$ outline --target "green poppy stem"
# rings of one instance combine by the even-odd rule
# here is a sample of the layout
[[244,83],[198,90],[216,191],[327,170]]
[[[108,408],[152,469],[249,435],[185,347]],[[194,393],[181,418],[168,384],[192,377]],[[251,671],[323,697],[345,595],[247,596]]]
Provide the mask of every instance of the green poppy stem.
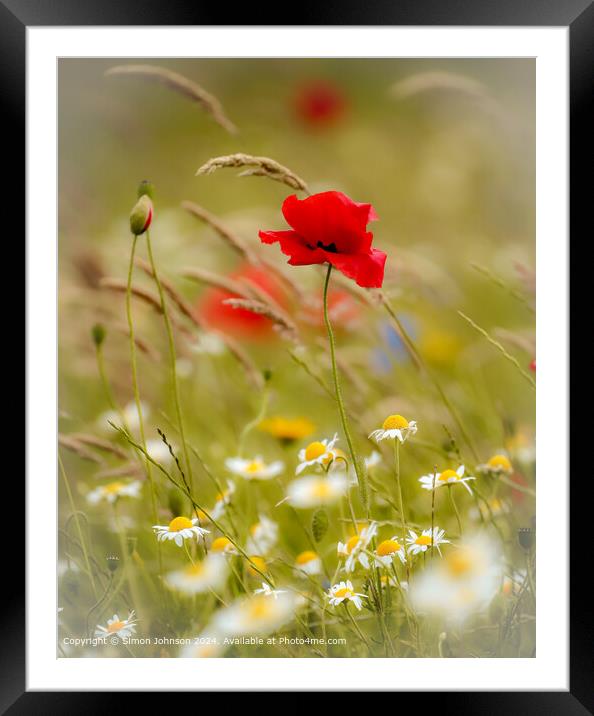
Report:
[[335,392],[336,401],[338,406],[342,427],[347,443],[352,463],[356,474],[360,489],[364,490],[365,486],[363,483],[364,478],[361,474],[361,468],[354,447],[348,424],[346,412],[344,405],[338,374],[335,351],[335,340],[333,331],[328,312],[328,288],[332,269],[332,265],[329,263],[324,285],[323,300],[324,319],[328,336],[330,348],[332,370]]

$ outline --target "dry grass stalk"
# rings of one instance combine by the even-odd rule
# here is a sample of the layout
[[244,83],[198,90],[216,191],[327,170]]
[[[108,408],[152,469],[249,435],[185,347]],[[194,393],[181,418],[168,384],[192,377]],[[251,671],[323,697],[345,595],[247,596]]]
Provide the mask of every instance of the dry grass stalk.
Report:
[[199,104],[213,119],[220,126],[231,134],[237,134],[237,128],[227,117],[219,100],[199,85],[180,74],[165,68],[149,65],[122,65],[113,67],[105,72],[105,76],[124,75],[134,75],[144,79],[162,84]]
[[[133,295],[149,305],[157,311],[157,312],[162,313],[160,302],[156,295],[148,290],[137,286],[131,286],[131,292]],[[106,277],[100,280],[100,287],[120,293],[126,293],[127,289],[127,284],[123,280],[111,277]]]
[[181,206],[195,217],[199,219],[214,229],[217,234],[228,244],[233,251],[237,253],[251,265],[263,267],[271,271],[276,276],[283,287],[294,294],[300,302],[304,299],[304,295],[300,287],[277,266],[265,259],[259,257],[238,235],[233,232],[226,226],[215,216],[199,205],[191,201],[185,201],[181,202]]
[[[181,313],[195,324],[199,329],[204,327],[190,305],[181,295],[169,280],[161,276],[160,281],[164,290]],[[152,278],[155,278],[150,264],[138,256],[135,260],[135,264]]]
[[81,433],[70,433],[68,437],[80,443],[94,447],[104,451],[109,452],[122,459],[128,459],[129,457],[128,453],[108,441],[89,434]]
[[289,169],[270,158],[261,156],[256,156],[240,153],[216,157],[209,160],[197,170],[196,175],[210,174],[221,168],[235,168],[248,167],[238,176],[265,176],[275,181],[281,182],[293,189],[303,191],[308,194],[310,193],[306,182]]
[[[162,314],[161,304],[158,296],[147,289],[132,285],[131,290],[132,295],[143,301]],[[127,289],[127,285],[125,281],[110,277],[101,280],[100,284],[102,288],[106,288],[119,293],[126,293]],[[192,336],[191,332],[180,320],[173,312],[170,316],[172,323],[179,331],[187,336]],[[192,317],[193,322],[199,325],[197,317]]]
[[58,443],[65,448],[76,454],[83,459],[99,464],[103,463],[103,460],[90,450],[87,449],[82,443],[71,436],[60,433],[58,436]]
[[295,325],[295,329],[298,329],[289,315],[275,299],[254,281],[248,278],[239,279],[240,284],[258,300],[267,305],[277,314],[284,319],[285,323]]
[[258,259],[252,251],[239,236],[230,230],[216,217],[205,209],[194,202],[186,200],[181,203],[182,208],[211,227],[230,247],[234,251],[251,263],[257,263]]
[[282,337],[289,339],[296,343],[299,343],[299,334],[296,324],[287,316],[280,313],[270,305],[261,301],[246,299],[239,299],[231,298],[223,301],[223,303],[237,309],[243,309],[266,317],[271,320]]
[[228,277],[206,270],[198,268],[188,268],[183,270],[182,275],[184,277],[210,286],[247,299],[254,298],[253,293],[241,284],[240,282]]
[[139,463],[130,462],[117,467],[98,471],[95,475],[96,479],[109,478],[113,478],[129,476],[132,477],[140,477],[144,472],[142,467]]

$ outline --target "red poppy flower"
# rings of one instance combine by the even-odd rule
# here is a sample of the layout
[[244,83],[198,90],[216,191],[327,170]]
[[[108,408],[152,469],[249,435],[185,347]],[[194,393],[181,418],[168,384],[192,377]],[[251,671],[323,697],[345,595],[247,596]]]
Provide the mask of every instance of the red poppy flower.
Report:
[[534,372],[536,372],[536,358],[534,358],[530,361],[529,365],[529,369]]
[[[276,336],[272,322],[266,317],[241,308],[234,308],[222,302],[230,298],[239,298],[236,294],[218,289],[212,288],[206,290],[200,298],[196,306],[197,314],[209,328],[223,332],[238,338],[252,340],[264,340]],[[286,303],[284,295],[277,282],[264,270],[249,265],[245,265],[228,276],[234,280],[247,279],[273,298],[278,303],[284,307]]]
[[329,81],[317,80],[302,85],[298,90],[294,99],[294,106],[297,116],[301,122],[313,129],[320,129],[335,125],[344,115],[347,104],[344,94],[339,87]]
[[290,257],[288,263],[293,266],[329,263],[362,287],[379,288],[383,283],[386,254],[371,247],[373,233],[366,231],[367,223],[378,218],[373,207],[369,204],[355,202],[341,192],[328,191],[300,200],[294,195],[287,197],[282,206],[282,213],[293,230],[281,231],[260,231],[259,236],[263,243],[271,244],[279,241],[282,252]]

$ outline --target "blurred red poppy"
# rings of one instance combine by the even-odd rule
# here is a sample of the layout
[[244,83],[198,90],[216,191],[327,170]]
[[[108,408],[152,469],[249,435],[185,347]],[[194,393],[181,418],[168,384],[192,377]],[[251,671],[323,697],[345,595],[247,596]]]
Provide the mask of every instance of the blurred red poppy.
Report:
[[535,358],[531,360],[529,364],[529,369],[534,372],[536,372],[536,360]]
[[[208,328],[244,339],[262,340],[275,336],[272,322],[266,317],[241,308],[234,308],[222,302],[227,299],[241,297],[236,294],[219,289],[209,288],[202,295],[197,302],[196,309],[198,315]],[[254,284],[285,308],[286,298],[279,284],[264,270],[247,264],[230,274],[229,278],[236,280],[244,279]]]
[[362,287],[379,288],[383,283],[386,254],[371,247],[373,234],[365,230],[368,223],[378,218],[371,204],[353,202],[347,195],[337,191],[328,191],[310,196],[300,201],[295,195],[289,196],[282,205],[282,213],[293,230],[279,231],[260,231],[259,236],[263,243],[271,244],[279,241],[282,252],[290,257],[288,263],[293,266],[329,263]]
[[[356,326],[361,315],[360,306],[354,297],[346,291],[338,289],[329,291],[328,300],[328,308],[329,316],[335,328],[342,328],[349,330]],[[315,327],[316,328],[324,328],[323,303],[323,294],[320,292],[319,296],[311,298],[305,306],[303,306],[299,316],[303,322]]]
[[293,104],[298,119],[305,125],[313,129],[325,128],[336,125],[344,116],[347,106],[346,97],[340,88],[332,82],[324,80],[316,80],[302,84],[298,89],[295,95]]

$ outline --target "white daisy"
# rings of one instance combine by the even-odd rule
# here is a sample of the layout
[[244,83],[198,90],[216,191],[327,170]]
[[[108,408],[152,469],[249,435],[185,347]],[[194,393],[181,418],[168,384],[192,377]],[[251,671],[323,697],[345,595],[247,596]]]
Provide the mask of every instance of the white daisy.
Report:
[[227,458],[225,461],[226,468],[234,474],[248,480],[267,480],[277,476],[283,472],[285,464],[281,461],[275,461],[266,465],[260,455],[252,459],[246,459],[239,457]]
[[262,582],[261,588],[254,590],[254,594],[261,594],[267,597],[271,596],[277,599],[279,595],[285,594],[288,592],[285,590],[280,590],[272,589],[268,583]]
[[218,632],[208,628],[198,636],[190,640],[190,643],[185,645],[181,650],[179,656],[182,658],[215,658],[221,656],[225,650],[224,637]]
[[[168,447],[161,438],[148,440],[146,443],[146,451],[150,457],[158,463],[165,464],[170,463],[173,459]],[[171,447],[175,450],[175,446]]]
[[153,528],[157,535],[158,541],[174,540],[177,546],[182,547],[185,539],[191,539],[195,537],[198,539],[202,536],[209,533],[209,530],[204,529],[199,526],[199,520],[197,517],[192,519],[182,516],[178,516],[171,520],[168,526],[154,525]]
[[296,600],[294,595],[290,593],[279,594],[277,599],[270,599],[262,594],[241,598],[229,606],[218,610],[215,615],[213,622],[214,629],[224,634],[236,637],[249,634],[264,635],[275,631],[288,622],[293,618],[296,606]]
[[513,472],[513,468],[510,460],[505,454],[495,454],[485,463],[477,466],[477,471],[494,475],[504,474],[510,476]]
[[259,517],[259,521],[250,527],[250,536],[246,544],[246,551],[250,553],[266,555],[276,544],[278,539],[278,524],[261,514]]
[[358,611],[362,609],[362,598],[367,598],[366,595],[355,592],[352,583],[348,580],[331,586],[327,594],[330,605],[337,606],[346,601],[352,601]]
[[433,536],[431,528],[423,530],[421,535],[417,535],[413,530],[409,530],[409,536],[405,539],[408,546],[408,552],[413,555],[426,552],[430,547],[435,547],[441,555],[439,544],[450,543],[450,540],[444,538],[445,531],[436,526],[433,529]]
[[165,576],[165,582],[171,588],[186,594],[192,595],[213,590],[218,590],[224,587],[228,574],[228,564],[221,554],[211,552],[201,561],[182,569],[171,572]]
[[315,441],[311,443],[305,448],[300,450],[298,454],[299,463],[296,469],[296,475],[299,474],[308,467],[317,465],[325,467],[331,464],[339,455],[339,451],[334,447],[339,438],[336,433],[331,440],[325,439],[321,441]]
[[139,498],[142,486],[142,482],[136,481],[127,483],[118,481],[101,486],[95,488],[87,494],[87,501],[92,504],[96,504],[102,501],[105,501],[111,504],[115,503],[118,498],[125,497]]
[[410,422],[402,416],[397,414],[394,414],[387,417],[384,421],[381,429],[374,430],[368,437],[379,443],[381,441],[385,439],[397,439],[402,443],[409,437],[417,432],[417,426],[416,421],[412,420]]
[[[127,428],[132,432],[136,432],[139,428],[138,410],[135,402],[131,401],[124,406],[121,411],[121,416],[118,411],[110,410],[103,413],[97,418],[97,423],[99,428],[105,431],[113,433],[113,429],[109,423],[121,426],[122,421],[122,417]],[[150,414],[150,407],[141,400],[140,406],[143,419],[146,419]]]
[[373,522],[370,525],[360,528],[358,534],[351,536],[349,540],[345,543],[339,542],[337,548],[337,555],[345,558],[345,569],[346,573],[354,571],[358,563],[366,569],[369,569],[369,558],[366,552],[368,546],[371,541],[377,534],[377,523]]
[[116,636],[123,639],[131,636],[135,631],[137,621],[135,618],[135,613],[133,609],[129,614],[127,619],[120,620],[117,614],[114,614],[112,618],[107,620],[107,626],[104,627],[98,624],[95,633],[95,637]]
[[423,489],[430,490],[436,489],[440,487],[456,484],[462,484],[471,495],[472,491],[467,482],[476,478],[472,476],[464,477],[465,469],[464,465],[460,465],[457,470],[447,469],[440,473],[431,474],[422,476],[419,480]]
[[288,485],[287,492],[287,499],[293,506],[303,508],[309,508],[331,504],[338,501],[346,493],[347,485],[347,479],[345,473],[335,473],[327,475],[310,475],[294,480]]
[[382,460],[381,454],[377,451],[374,450],[369,456],[364,458],[364,462],[365,466],[368,471],[380,464]]
[[321,559],[317,553],[311,550],[307,550],[297,555],[295,562],[295,569],[297,573],[304,573],[308,575],[313,575],[320,574],[322,570],[322,563]]
[[189,347],[191,352],[198,355],[203,355],[203,354],[216,356],[221,355],[225,352],[226,347],[224,342],[216,333],[202,332],[197,336],[195,341]]
[[404,565],[406,561],[405,549],[397,537],[393,536],[390,539],[382,541],[377,547],[375,551],[375,564],[379,567],[388,567],[392,565],[393,559],[397,556]]
[[472,614],[486,609],[493,598],[501,588],[503,573],[500,549],[498,543],[484,532],[466,536],[459,546],[450,550],[444,559],[432,563],[411,583],[410,596],[415,609],[422,613],[432,613],[459,624]]
[[[235,485],[232,481],[227,481],[227,489],[217,495],[215,501],[213,508],[207,513],[213,520],[218,520],[222,517],[231,501],[232,497],[236,490]],[[196,517],[197,515],[201,523],[205,523],[209,521],[209,518],[203,510],[196,509]]]

